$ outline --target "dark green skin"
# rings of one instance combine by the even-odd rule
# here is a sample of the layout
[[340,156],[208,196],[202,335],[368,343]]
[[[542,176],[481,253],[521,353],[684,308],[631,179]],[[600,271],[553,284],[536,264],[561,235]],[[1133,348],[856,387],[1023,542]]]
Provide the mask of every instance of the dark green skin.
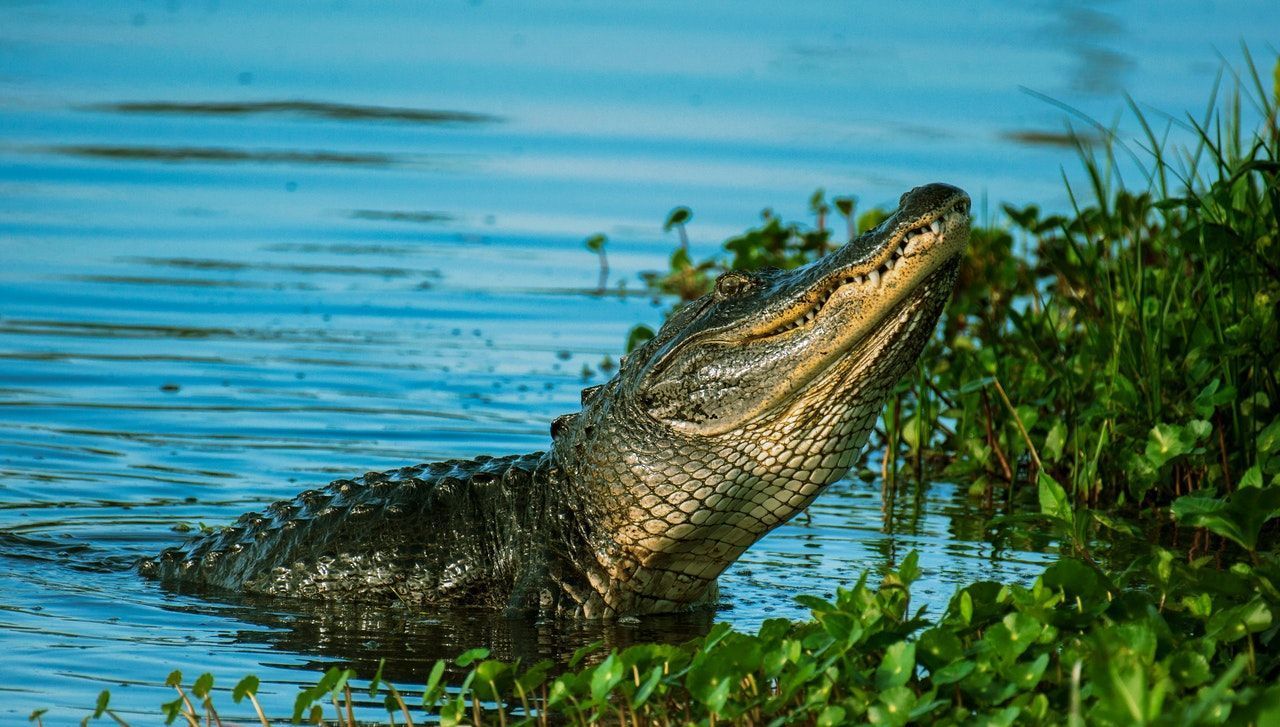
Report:
[[548,453],[421,465],[330,484],[241,517],[234,525],[143,561],[141,571],[174,588],[216,588],[301,598],[433,606],[482,606],[519,614],[600,618],[686,610],[715,602],[717,576],[757,539],[804,509],[823,489],[843,476],[863,446],[895,381],[914,365],[950,294],[968,234],[968,197],[954,187],[937,184],[911,190],[890,219],[826,257],[797,271],[727,272],[713,292],[677,311],[654,339],[624,359],[614,380],[583,391],[583,411],[556,419]]

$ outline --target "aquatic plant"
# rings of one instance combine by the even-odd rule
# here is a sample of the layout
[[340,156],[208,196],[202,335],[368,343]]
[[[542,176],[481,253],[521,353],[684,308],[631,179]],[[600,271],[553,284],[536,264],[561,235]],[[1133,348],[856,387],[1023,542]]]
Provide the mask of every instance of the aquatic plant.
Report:
[[609,268],[607,256],[605,248],[607,243],[607,236],[601,233],[597,233],[588,237],[584,242],[585,247],[598,255],[600,267],[596,294],[600,295],[604,293],[608,282]]
[[[1080,559],[1064,558],[1049,566],[1030,586],[979,581],[957,590],[944,612],[932,618],[911,604],[911,585],[921,573],[914,552],[875,586],[867,573],[829,600],[807,595],[797,599],[812,611],[809,621],[768,620],[753,634],[739,633],[720,623],[705,637],[682,645],[642,644],[601,654],[598,643],[580,650],[561,668],[544,661],[531,666],[491,659],[486,649],[469,650],[451,663],[436,661],[423,688],[402,692],[375,675],[366,688],[371,699],[383,692],[386,719],[391,724],[438,720],[442,724],[538,725],[605,721],[628,725],[703,724],[1014,724],[1266,724],[1280,718],[1280,655],[1271,647],[1278,628],[1280,560],[1266,555],[1257,565],[1237,564],[1226,578],[1209,556],[1189,561],[1156,546],[1121,572],[1109,573]],[[298,694],[292,720],[316,724],[355,724],[352,671],[334,667]],[[203,675],[189,690],[201,706],[192,704],[176,671],[169,681],[180,697],[163,707],[168,721],[221,723],[212,701],[213,676]],[[253,697],[258,682],[249,676],[232,691],[234,701]],[[92,717],[111,715],[106,691]]]

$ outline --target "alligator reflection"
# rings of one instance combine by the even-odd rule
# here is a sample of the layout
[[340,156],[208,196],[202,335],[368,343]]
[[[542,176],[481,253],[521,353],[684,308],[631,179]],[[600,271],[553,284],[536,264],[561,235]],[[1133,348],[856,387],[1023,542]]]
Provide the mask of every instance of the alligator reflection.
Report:
[[376,673],[381,659],[385,659],[384,677],[404,687],[418,684],[435,660],[442,659],[451,664],[460,653],[480,645],[490,649],[491,657],[531,664],[547,658],[563,666],[575,650],[599,640],[601,654],[645,642],[681,643],[706,634],[716,617],[712,610],[649,617],[633,622],[568,620],[548,621],[503,617],[489,610],[462,608],[416,611],[400,605],[377,605],[311,601],[203,592],[190,604],[171,604],[168,609],[187,613],[208,614],[211,601],[220,604],[219,615],[254,625],[229,635],[238,644],[249,647],[264,646],[280,653],[307,657],[302,663],[290,660],[278,666],[315,672],[339,664],[365,676]]

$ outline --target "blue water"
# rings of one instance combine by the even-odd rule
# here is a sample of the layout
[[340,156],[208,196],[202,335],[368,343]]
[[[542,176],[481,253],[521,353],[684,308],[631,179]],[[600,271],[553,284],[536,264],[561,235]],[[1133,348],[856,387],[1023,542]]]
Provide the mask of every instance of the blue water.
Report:
[[[1002,201],[1066,208],[1061,174],[1075,175],[1074,155],[1063,145],[1026,142],[1063,133],[1063,111],[1019,90],[1027,86],[1111,124],[1129,94],[1160,114],[1200,113],[1223,56],[1238,65],[1242,40],[1271,65],[1265,32],[1280,27],[1280,4],[1166,2],[1156,14],[1143,3],[806,4],[802,9],[761,2],[644,4],[529,3],[243,3],[212,2],[7,2],[0,5],[0,641],[0,723],[23,723],[31,709],[50,707],[50,725],[77,722],[104,687],[128,720],[153,723],[169,670],[214,671],[223,687],[249,672],[262,676],[268,711],[288,715],[295,687],[329,664],[353,664],[367,674],[382,656],[395,680],[420,683],[433,660],[481,644],[509,656],[560,656],[585,642],[690,637],[707,627],[699,618],[541,628],[472,614],[411,614],[173,596],[131,573],[130,562],[183,539],[182,528],[215,524],[333,478],[427,460],[545,449],[550,418],[576,408],[579,388],[602,380],[601,360],[617,356],[631,324],[659,322],[664,304],[642,294],[637,272],[662,267],[676,240],[660,226],[672,206],[690,205],[693,252],[705,255],[768,208],[803,221],[813,189],[858,196],[860,208],[892,204],[905,189],[935,179],[965,186],[990,220]],[[825,592],[920,549],[925,572],[918,601],[937,613],[956,584],[980,577],[1022,579],[1049,555],[996,548],[984,539],[985,514],[956,487],[942,482],[884,508],[871,474],[836,485],[809,513],[760,542],[723,578],[724,608],[716,617],[750,629],[770,615],[802,616],[791,595]],[[581,241],[597,231],[609,234],[610,295],[595,296],[596,262]]]

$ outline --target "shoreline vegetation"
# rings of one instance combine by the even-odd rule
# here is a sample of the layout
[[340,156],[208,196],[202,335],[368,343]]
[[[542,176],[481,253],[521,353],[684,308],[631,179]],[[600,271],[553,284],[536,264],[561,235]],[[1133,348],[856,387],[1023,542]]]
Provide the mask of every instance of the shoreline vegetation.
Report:
[[[643,644],[605,654],[586,646],[565,665],[506,663],[477,648],[434,666],[422,687],[400,692],[377,676],[361,684],[360,709],[384,703],[389,724],[794,724],[1280,724],[1280,555],[1275,544],[1280,505],[1280,63],[1266,80],[1246,52],[1247,66],[1240,74],[1226,68],[1201,115],[1153,120],[1130,99],[1128,107],[1142,134],[1132,143],[1092,121],[1077,147],[1088,180],[1083,190],[1066,182],[1073,208],[1066,216],[1005,205],[1002,219],[976,224],[955,296],[916,373],[902,380],[888,404],[861,470],[881,477],[889,500],[937,477],[970,484],[970,494],[991,509],[999,535],[1051,532],[1062,554],[1029,585],[979,581],[959,588],[939,615],[912,606],[911,584],[921,573],[914,553],[875,583],[868,573],[830,599],[801,596],[809,621],[768,620],[753,635],[719,624],[705,637],[683,645]],[[816,226],[786,223],[767,211],[760,226],[726,242],[720,254],[695,262],[683,242],[672,256],[669,270],[645,278],[651,292],[686,300],[699,296],[722,270],[804,265],[832,248],[831,205],[852,234],[875,225],[886,213],[817,192],[811,200]],[[335,668],[299,694],[292,720],[354,726],[353,672]],[[174,671],[175,699],[160,709],[170,724],[221,724],[214,701],[227,702],[207,673],[187,687]],[[228,691],[244,722],[270,724],[256,701],[257,678],[249,676]],[[90,717],[125,724],[104,690]],[[602,236],[587,241],[606,271]],[[685,239],[689,211],[668,222]],[[638,326],[629,336],[628,349],[653,332]],[[1167,145],[1171,131],[1192,140],[1186,148]],[[883,461],[881,473],[867,472],[868,461]]]

